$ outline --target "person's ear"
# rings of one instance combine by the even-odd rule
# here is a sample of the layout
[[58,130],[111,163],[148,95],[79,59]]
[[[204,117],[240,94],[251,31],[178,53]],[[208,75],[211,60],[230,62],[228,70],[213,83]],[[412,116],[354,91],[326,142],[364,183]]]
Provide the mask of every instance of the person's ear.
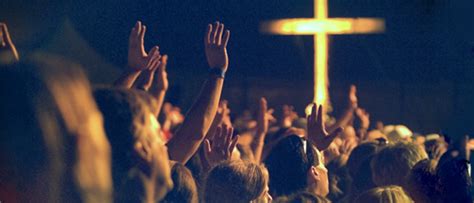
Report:
[[309,170],[308,168],[307,177],[308,184],[315,184],[321,180],[321,176],[320,171],[319,173],[316,169],[316,167],[312,166]]

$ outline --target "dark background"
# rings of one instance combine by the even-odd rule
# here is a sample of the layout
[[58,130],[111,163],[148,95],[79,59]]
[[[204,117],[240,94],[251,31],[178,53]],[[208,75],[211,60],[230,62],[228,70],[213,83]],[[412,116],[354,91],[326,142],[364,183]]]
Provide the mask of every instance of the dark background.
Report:
[[[247,108],[254,109],[258,97],[266,96],[273,108],[285,103],[293,104],[301,114],[312,97],[312,36],[272,36],[259,33],[259,23],[265,20],[313,16],[313,2],[309,0],[153,0],[107,0],[59,1],[55,0],[35,1],[2,0],[0,4],[0,20],[8,23],[13,38],[22,56],[40,52],[58,55],[83,65],[94,84],[106,84],[114,80],[126,62],[128,35],[136,20],[141,20],[147,25],[146,48],[158,44],[162,53],[170,55],[168,70],[171,86],[166,99],[187,109],[199,90],[200,85],[206,76],[207,67],[203,50],[203,35],[206,24],[218,20],[224,23],[231,31],[231,39],[228,48],[231,62],[225,85],[224,98],[228,99],[234,114]],[[474,132],[474,23],[474,0],[329,0],[329,16],[334,17],[378,17],[386,19],[386,33],[374,35],[339,35],[330,37],[329,70],[331,99],[337,116],[346,103],[345,96],[350,83],[358,85],[360,105],[370,111],[373,124],[378,119],[388,124],[405,124],[416,132],[429,133],[442,131],[457,135]]]

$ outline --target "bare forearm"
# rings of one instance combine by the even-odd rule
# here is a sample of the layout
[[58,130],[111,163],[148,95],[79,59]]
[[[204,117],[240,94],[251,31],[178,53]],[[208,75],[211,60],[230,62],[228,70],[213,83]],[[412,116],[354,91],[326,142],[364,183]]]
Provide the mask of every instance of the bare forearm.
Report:
[[347,126],[352,119],[353,119],[353,115],[354,109],[350,107],[349,106],[341,116],[339,119],[337,119],[336,123],[328,128],[328,132],[334,132],[337,128],[342,127],[343,127]]
[[131,88],[133,84],[140,74],[141,71],[127,70],[125,70],[118,79],[114,82],[114,86],[116,87]]
[[257,134],[251,145],[254,156],[254,159],[256,163],[260,163],[262,159],[262,154],[264,146],[264,141],[266,133],[258,132],[257,133]]
[[218,106],[224,81],[224,79],[216,76],[211,76],[205,83],[198,98],[187,114],[181,127],[173,138],[168,142],[168,146],[170,159],[183,163],[186,163],[199,147],[211,125],[214,119]]
[[158,117],[161,111],[164,101],[165,96],[166,94],[166,90],[160,90],[152,93],[154,98],[156,99],[156,111],[154,112],[157,117]]

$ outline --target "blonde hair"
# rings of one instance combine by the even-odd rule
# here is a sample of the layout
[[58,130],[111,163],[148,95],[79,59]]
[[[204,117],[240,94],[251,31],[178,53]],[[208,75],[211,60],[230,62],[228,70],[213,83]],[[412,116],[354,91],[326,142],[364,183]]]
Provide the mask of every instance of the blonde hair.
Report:
[[378,186],[391,185],[395,185],[406,186],[408,176],[411,170],[416,163],[428,157],[425,151],[419,146],[412,143],[405,143],[401,142],[393,145],[389,145],[376,154],[373,158],[371,162],[372,176],[374,183]]
[[369,203],[367,202],[374,203],[409,203],[414,201],[404,192],[404,191],[400,186],[396,186],[392,185],[391,186],[379,187],[369,190],[361,194],[356,198],[354,202],[357,203]]

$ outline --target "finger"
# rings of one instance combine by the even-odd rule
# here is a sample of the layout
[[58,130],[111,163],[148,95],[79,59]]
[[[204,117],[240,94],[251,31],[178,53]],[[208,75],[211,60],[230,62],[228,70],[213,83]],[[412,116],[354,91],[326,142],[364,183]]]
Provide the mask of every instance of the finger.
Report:
[[141,32],[142,30],[142,25],[141,21],[137,21],[134,28],[136,31],[138,37]]
[[222,42],[222,38],[224,30],[224,24],[220,24],[219,28],[218,29],[217,38],[217,42],[216,42],[218,46],[220,46]]
[[7,26],[5,23],[3,23],[1,24],[1,28],[3,35],[2,33],[3,38],[2,42],[2,46],[6,46],[11,44],[11,40]]
[[234,137],[231,142],[227,151],[228,153],[227,157],[228,156],[229,158],[232,154],[232,153],[234,150],[238,142],[239,137],[238,135]]
[[211,145],[210,141],[207,138],[204,142],[204,157],[208,162],[209,160],[209,158],[212,152]]
[[157,63],[160,63],[161,54],[160,56],[159,52],[157,47],[156,49],[149,53],[151,54],[148,56],[148,60],[147,64],[145,68],[147,69],[151,69],[157,65]]
[[218,127],[216,130],[216,132],[213,138],[213,142],[214,148],[220,148],[221,144],[222,136],[222,132],[223,134],[224,128],[222,127]]
[[208,24],[206,31],[206,34],[204,40],[206,45],[210,44],[211,42],[211,36],[212,28],[212,24]]
[[215,22],[212,30],[211,39],[211,44],[215,44],[216,43],[217,33],[220,23],[219,22]]
[[232,140],[233,134],[233,129],[234,128],[230,127],[226,136],[225,145],[227,149],[230,145]]
[[207,139],[205,139],[204,144],[204,148],[206,153],[210,153],[212,151],[211,146],[211,144],[209,140]]
[[267,101],[263,96],[260,100],[260,107],[259,105],[260,109],[259,114],[260,116],[264,116],[264,115],[267,111]]
[[157,73],[158,68],[161,64],[160,57],[161,59],[161,55],[158,55],[152,62],[149,67],[146,67],[150,70],[153,70],[153,74],[154,76],[156,71]]
[[159,71],[162,71],[160,72],[166,71],[168,56],[169,55],[163,55],[161,58],[160,62],[161,62],[159,69]]
[[356,91],[356,86],[355,85],[351,85],[350,88],[350,94],[352,95],[356,95],[357,89]]
[[230,37],[230,31],[228,30],[226,30],[223,37],[221,45],[222,47],[226,48]]
[[228,126],[224,124],[222,127],[222,131],[220,135],[219,144],[219,148],[222,149],[224,148],[226,142],[226,138],[228,133]]
[[141,30],[139,34],[139,38],[140,42],[144,43],[142,42],[144,42],[144,38],[146,31],[146,27],[144,24],[141,28]]
[[220,127],[219,126],[215,128],[214,132],[211,133],[207,139],[214,141],[212,140],[216,139],[217,136],[216,136],[219,132],[220,134]]
[[154,76],[154,74],[156,70],[156,68],[153,68],[153,69],[145,71],[144,73],[146,74],[145,76],[145,80],[143,84],[142,85],[142,89],[146,91],[148,91],[148,90],[151,86]]
[[316,122],[317,110],[316,111],[317,105],[316,103],[313,103],[311,110],[311,113],[309,117],[311,119],[309,120],[311,125],[313,123]]
[[317,117],[317,122],[320,128],[320,129],[324,129],[324,120],[323,109],[322,105],[319,105]]

